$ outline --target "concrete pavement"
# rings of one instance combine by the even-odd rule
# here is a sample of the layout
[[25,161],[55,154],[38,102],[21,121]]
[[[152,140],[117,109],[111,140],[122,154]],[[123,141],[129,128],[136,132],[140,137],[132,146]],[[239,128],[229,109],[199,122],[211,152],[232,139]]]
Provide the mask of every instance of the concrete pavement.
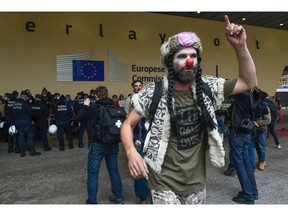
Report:
[[[75,148],[71,150],[67,148],[63,153],[58,150],[58,140],[53,140],[49,142],[53,149],[47,153],[43,151],[42,144],[38,141],[35,148],[43,155],[32,157],[27,154],[22,159],[19,154],[7,154],[7,145],[1,136],[0,145],[0,204],[84,204],[87,197],[86,187],[87,165],[87,158],[88,150],[86,141],[83,149],[78,148],[76,139],[74,143]],[[278,135],[283,149],[275,149],[273,137],[267,138],[267,168],[263,171],[256,170],[255,172],[259,193],[259,199],[255,204],[288,204],[288,135]],[[237,194],[240,189],[240,185],[237,176],[229,177],[222,175],[226,168],[213,168],[207,159],[207,204],[236,204],[230,199]],[[120,146],[119,167],[122,179],[124,199],[126,204],[135,204],[139,201],[135,198],[133,186],[133,179],[131,178],[127,168],[127,159],[124,152],[123,146]],[[110,183],[108,173],[105,166],[105,161],[103,161],[100,173],[98,202],[101,204],[109,204],[108,198],[110,194]],[[226,160],[228,163],[228,157],[229,151],[227,139],[225,139]],[[288,127],[287,121],[276,125],[276,128]]]

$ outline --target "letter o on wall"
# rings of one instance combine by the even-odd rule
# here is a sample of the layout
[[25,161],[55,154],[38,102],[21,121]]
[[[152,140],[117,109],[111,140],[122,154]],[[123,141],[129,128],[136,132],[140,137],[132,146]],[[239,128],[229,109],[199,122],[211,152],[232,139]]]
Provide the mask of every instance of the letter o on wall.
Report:
[[220,44],[220,40],[217,38],[214,39],[214,44],[215,46],[219,46]]

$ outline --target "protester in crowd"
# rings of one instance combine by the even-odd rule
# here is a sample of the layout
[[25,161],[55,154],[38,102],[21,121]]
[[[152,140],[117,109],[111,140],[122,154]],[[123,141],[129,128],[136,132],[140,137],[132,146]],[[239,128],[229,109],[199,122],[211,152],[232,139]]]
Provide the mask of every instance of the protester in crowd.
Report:
[[123,94],[120,94],[119,96],[119,100],[118,103],[119,101],[119,106],[125,108],[126,104],[126,100]]
[[[100,141],[96,134],[95,134],[92,145],[89,150],[88,157],[88,166],[87,170],[88,174],[87,183],[88,197],[86,201],[87,204],[97,204],[98,184],[99,186],[98,177],[101,163],[104,157],[105,159],[107,168],[109,173],[111,184],[112,195],[109,197],[109,201],[116,204],[122,204],[124,200],[122,192],[122,183],[118,167],[118,163],[119,143],[110,144],[110,145],[105,144]],[[113,105],[113,100],[110,98],[108,98],[108,89],[104,86],[98,86],[95,91],[98,99],[96,104],[90,104],[90,99],[88,98],[84,101],[84,105],[79,111],[77,118],[83,121],[89,119],[95,124],[99,122],[99,112],[100,106],[109,106]]]
[[281,145],[278,138],[277,134],[275,130],[275,126],[279,117],[277,107],[276,107],[274,102],[270,99],[267,93],[262,91],[262,94],[265,104],[266,102],[271,112],[271,123],[268,125],[267,138],[269,133],[271,134],[273,138],[275,143],[275,147],[279,149],[281,149]]
[[[143,118],[138,124],[135,128],[133,132],[133,136],[134,144],[138,152],[141,156],[143,159],[145,155],[145,153],[143,150],[144,146],[144,142],[146,138],[148,128],[145,127],[147,127],[145,119]],[[150,193],[149,186],[148,188],[148,183],[147,179],[143,178],[136,178],[138,179],[134,179],[134,191],[137,198],[139,198],[139,204],[147,204]]]
[[275,100],[275,104],[278,110],[279,115],[278,122],[282,122],[283,120],[282,106],[281,101],[279,97],[276,97]]
[[69,105],[67,106],[73,107],[73,100],[71,99],[71,95],[70,94],[66,94],[65,98],[66,96],[66,105]]
[[264,170],[267,165],[265,159],[266,161],[266,145],[267,131],[267,127],[271,122],[271,112],[267,104],[263,99],[259,105],[259,106],[256,118],[254,122],[254,124],[256,127],[256,132],[254,140],[255,147],[258,157],[257,168],[260,170]]
[[113,102],[115,106],[120,107],[119,100],[118,101],[118,96],[117,95],[113,95],[112,98]]
[[227,176],[232,176],[236,172],[240,183],[241,189],[240,193],[235,197],[233,197],[233,201],[237,202],[241,201],[241,203],[252,204],[258,199],[258,192],[257,185],[254,173],[255,169],[255,165],[254,146],[253,136],[255,132],[255,128],[253,123],[255,119],[256,108],[254,109],[261,100],[261,92],[256,89],[255,90],[233,95],[234,101],[229,109],[231,118],[229,128],[229,163],[228,168],[223,174]]
[[[123,124],[121,130],[122,142],[128,158],[128,165],[132,178],[148,178],[153,204],[204,204],[206,197],[206,169],[205,160],[207,141],[209,145],[209,154],[212,164],[218,167],[224,167],[224,158],[223,137],[219,133],[215,111],[220,108],[225,97],[248,91],[257,85],[256,69],[246,43],[246,33],[243,27],[230,22],[228,16],[225,16],[226,31],[225,32],[227,39],[234,49],[239,63],[239,74],[237,79],[230,80],[202,75],[201,62],[202,45],[197,35],[192,32],[182,32],[169,38],[161,47],[161,59],[169,74],[163,78],[163,94],[158,106],[151,128],[147,135],[145,143],[145,152],[144,160],[135,148],[133,140],[133,130],[142,118],[149,118],[149,114],[155,83],[151,83],[145,86],[139,93],[132,97],[134,107]],[[247,199],[243,196],[237,196],[232,199],[238,203],[254,203],[254,196]],[[208,93],[204,89],[207,84],[214,101],[210,99]]]
[[216,116],[217,122],[219,126],[224,137],[226,137],[226,132],[224,120],[225,112],[221,106],[221,109],[215,111],[217,112],[215,112]]
[[131,99],[133,95],[133,94],[137,93],[141,90],[143,86],[143,82],[140,80],[136,80],[132,82],[131,85],[133,89],[133,90],[132,94],[129,95],[126,100],[125,110],[127,114],[127,116],[130,112],[132,108],[131,105]]

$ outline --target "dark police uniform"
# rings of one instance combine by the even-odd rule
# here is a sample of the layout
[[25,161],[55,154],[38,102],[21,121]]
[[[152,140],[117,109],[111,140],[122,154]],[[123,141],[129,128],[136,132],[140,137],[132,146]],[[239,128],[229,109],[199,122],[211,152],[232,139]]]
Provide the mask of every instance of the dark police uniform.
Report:
[[40,136],[43,143],[44,151],[48,151],[52,149],[51,148],[49,145],[47,136],[48,124],[47,119],[49,116],[49,111],[47,106],[43,100],[42,101],[42,97],[40,94],[36,94],[35,97],[35,102],[31,105],[31,109],[33,114],[32,118],[33,117],[35,133],[39,133]]
[[[78,114],[81,109],[84,105],[84,97],[83,99],[84,93],[83,95],[81,91],[80,93],[76,94],[80,96],[80,98],[74,101],[73,110],[74,108],[74,113],[76,116],[76,118]],[[80,121],[80,126],[78,132],[78,139],[79,141],[78,146],[79,148],[83,148],[84,147],[83,144],[83,139],[84,133],[86,126],[86,121]]]
[[71,119],[73,116],[73,112],[71,107],[67,105],[66,106],[65,100],[66,100],[64,95],[61,95],[59,99],[58,105],[54,108],[53,113],[55,117],[56,122],[57,130],[59,145],[59,149],[60,151],[64,151],[64,133],[68,142],[69,148],[70,149],[74,148],[73,147],[73,140],[71,123]]
[[26,91],[22,91],[20,95],[21,95],[19,99],[14,103],[13,108],[13,112],[15,115],[15,125],[16,129],[18,132],[19,142],[20,156],[23,157],[25,156],[25,148],[24,150],[25,144],[25,136],[27,136],[28,145],[30,152],[30,156],[34,156],[41,155],[41,153],[35,151],[34,140],[34,135],[32,121],[32,112],[29,105],[27,101],[29,96],[27,92]]
[[[87,135],[88,133],[88,148],[89,150],[93,142],[94,133],[93,128],[94,120],[90,118],[85,120]],[[91,95],[89,96],[90,100],[90,106],[95,106],[96,102],[96,97],[93,95]]]
[[14,152],[15,150],[15,153],[19,153],[19,141],[18,136],[10,134],[9,131],[10,126],[14,125],[15,123],[15,117],[13,111],[13,107],[15,103],[18,100],[12,94],[10,99],[11,100],[9,100],[5,102],[4,111],[6,119],[4,129],[8,136],[8,153],[12,153],[13,151],[13,145],[15,140],[16,140]]

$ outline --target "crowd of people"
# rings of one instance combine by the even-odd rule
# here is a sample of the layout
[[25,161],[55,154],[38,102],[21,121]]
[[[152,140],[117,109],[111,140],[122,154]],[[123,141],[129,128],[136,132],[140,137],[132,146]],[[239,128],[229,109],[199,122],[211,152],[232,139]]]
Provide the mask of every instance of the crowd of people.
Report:
[[[92,141],[89,137],[89,126],[87,122],[77,120],[77,115],[80,109],[83,107],[85,98],[90,98],[91,103],[95,103],[98,98],[95,94],[95,89],[91,89],[89,93],[79,92],[72,100],[70,94],[64,95],[60,93],[55,93],[53,94],[44,87],[39,94],[32,95],[29,89],[22,90],[19,94],[18,90],[14,90],[10,93],[5,93],[3,97],[0,97],[0,134],[8,144],[8,153],[19,153],[23,158],[25,155],[25,149],[29,150],[31,156],[39,155],[42,153],[36,151],[35,146],[35,141],[40,139],[42,141],[44,151],[50,151],[51,149],[48,138],[49,134],[49,126],[53,124],[57,126],[57,132],[59,143],[59,150],[64,151],[64,137],[65,135],[70,149],[74,148],[73,141],[74,136],[78,141],[78,148],[84,148],[83,140],[86,132],[88,135],[88,149],[90,146]],[[126,99],[123,94],[119,94],[119,98],[116,94],[112,96],[114,104],[118,107],[125,107],[126,103]],[[10,129],[15,128],[15,131]]]
[[[278,137],[275,131],[275,124],[279,117],[279,113],[275,104],[272,98],[268,97],[268,94],[258,88],[255,88],[250,91],[239,94],[233,96],[231,104],[227,111],[227,116],[228,129],[227,133],[230,151],[229,152],[229,163],[227,169],[223,174],[227,176],[233,176],[237,175],[242,189],[237,196],[232,199],[236,202],[240,200],[242,203],[253,204],[254,200],[258,200],[258,191],[254,171],[256,167],[260,170],[263,171],[267,165],[266,158],[266,146],[267,132],[269,131],[273,137],[275,142],[275,147],[279,149],[281,148]],[[257,161],[255,157],[255,151],[258,158]]]
[[[238,77],[227,80],[222,78],[202,75],[201,61],[202,47],[200,38],[193,32],[182,32],[170,37],[160,48],[162,65],[166,67],[168,72],[161,82],[161,92],[156,92],[157,83],[150,83],[143,87],[143,83],[139,80],[132,83],[133,93],[125,100],[123,94],[108,99],[108,89],[104,86],[100,86],[86,94],[79,92],[73,102],[70,97],[59,94],[49,95],[48,91],[44,88],[41,94],[32,96],[28,89],[20,92],[18,100],[16,91],[5,97],[5,129],[7,136],[9,154],[14,151],[24,157],[25,153],[24,147],[26,138],[31,156],[40,155],[36,150],[34,144],[34,129],[38,129],[42,138],[45,152],[52,149],[46,141],[48,124],[42,124],[49,116],[56,123],[60,151],[65,150],[64,139],[64,134],[67,139],[69,148],[73,148],[73,124],[77,129],[78,147],[83,149],[83,134],[86,129],[88,133],[88,148],[87,204],[97,204],[98,178],[101,161],[105,159],[110,178],[112,194],[108,201],[117,204],[125,203],[122,191],[122,183],[118,168],[117,158],[119,151],[119,142],[108,146],[96,136],[89,136],[89,131],[94,120],[98,121],[100,105],[112,105],[125,108],[127,116],[121,127],[121,140],[128,159],[128,168],[132,177],[135,178],[134,186],[135,194],[143,205],[147,203],[149,197],[152,204],[204,204],[206,199],[206,155],[208,155],[212,165],[216,167],[225,167],[225,153],[223,139],[228,136],[229,142],[229,165],[225,175],[237,174],[241,189],[232,199],[237,204],[254,204],[259,197],[256,179],[254,173],[256,166],[260,170],[264,170],[266,165],[266,146],[267,127],[275,141],[275,145],[279,150],[281,146],[274,128],[279,116],[279,110],[275,115],[267,93],[257,88],[256,69],[246,43],[247,36],[244,27],[230,22],[229,17],[225,16],[225,33],[227,40],[234,49],[239,65]],[[225,100],[231,100],[231,107],[223,114],[221,108]],[[157,95],[160,96],[155,111],[153,106]],[[11,128],[14,124],[18,132],[16,137]],[[255,163],[254,147],[259,161]],[[221,119],[225,114],[229,115],[226,120]],[[227,131],[223,122],[229,126]],[[17,148],[12,148],[15,141]],[[37,102],[46,105],[41,107]],[[41,119],[39,115],[40,109],[42,113]],[[9,115],[9,109],[13,114]]]

